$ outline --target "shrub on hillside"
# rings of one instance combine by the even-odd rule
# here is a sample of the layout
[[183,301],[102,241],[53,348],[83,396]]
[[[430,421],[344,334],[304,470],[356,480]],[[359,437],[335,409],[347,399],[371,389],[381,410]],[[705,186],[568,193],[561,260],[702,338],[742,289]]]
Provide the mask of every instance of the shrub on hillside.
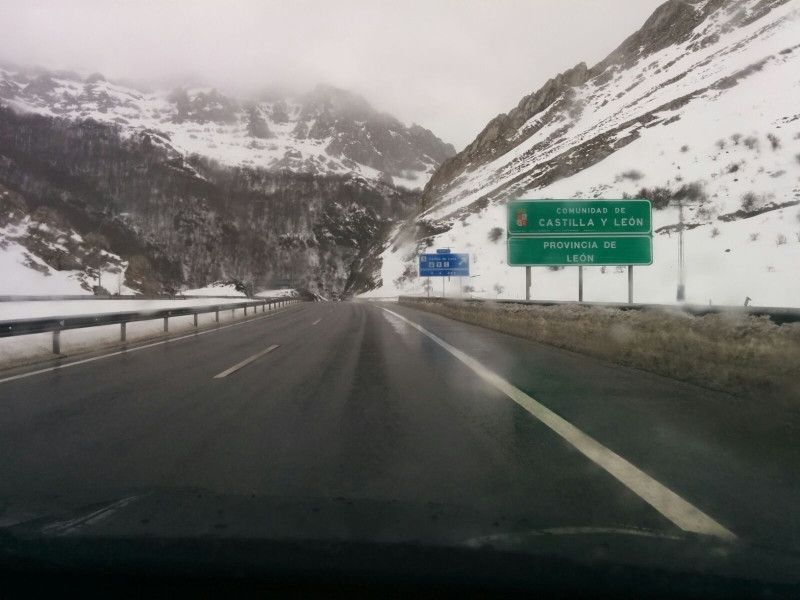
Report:
[[750,137],[745,138],[743,142],[746,147],[751,150],[756,149],[757,149],[759,143],[757,138],[753,136],[748,136]]
[[677,200],[686,200],[692,202],[704,202],[707,198],[707,196],[702,185],[698,182],[692,182],[694,183],[685,184],[674,193],[673,197]]
[[758,203],[758,196],[754,192],[750,191],[744,194],[742,198],[741,205],[742,209],[746,211],[751,211],[755,208]]
[[644,174],[640,171],[635,169],[631,169],[622,173],[621,176],[622,179],[628,179],[634,181],[638,181],[644,177]]
[[638,192],[637,197],[642,199],[646,199],[650,200],[653,209],[658,210],[666,208],[672,198],[672,192],[669,188],[663,187],[655,187],[651,188],[643,188]]

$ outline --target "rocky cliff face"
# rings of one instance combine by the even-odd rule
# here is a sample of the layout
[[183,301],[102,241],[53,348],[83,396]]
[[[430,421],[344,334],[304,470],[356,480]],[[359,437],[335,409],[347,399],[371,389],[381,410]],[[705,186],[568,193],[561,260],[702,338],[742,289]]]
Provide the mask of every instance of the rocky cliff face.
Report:
[[[792,3],[788,0],[668,0],[655,11],[639,30],[630,36],[604,60],[589,69],[583,62],[546,82],[542,88],[521,99],[517,107],[489,122],[476,139],[461,152],[444,162],[427,184],[422,197],[421,213],[437,205],[468,204],[480,199],[491,200],[532,189],[598,162],[625,142],[636,138],[641,127],[654,125],[658,114],[687,103],[711,89],[733,84],[765,56],[752,55],[752,61],[739,63],[730,56],[732,52],[747,61],[748,47],[756,46],[758,38],[786,24],[786,16],[776,21],[767,17],[773,10]],[[723,67],[715,76],[717,62]],[[622,136],[615,135],[629,126]]]
[[92,287],[90,272],[105,268],[124,274],[124,287],[150,292],[201,286],[218,279],[235,278],[259,287],[282,279],[327,295],[340,293],[358,276],[352,272],[359,256],[390,223],[409,214],[418,203],[418,190],[433,169],[455,150],[418,125],[407,127],[389,115],[381,114],[355,95],[325,86],[300,98],[265,98],[243,101],[226,97],[214,90],[176,90],[169,94],[146,94],[106,82],[99,74],[82,80],[75,74],[0,71],[0,185],[12,195],[0,197],[4,204],[15,203],[14,243],[22,246],[23,261],[51,274],[64,269],[52,256],[73,252],[52,239],[49,254],[18,233],[33,224],[59,228],[65,239],[103,239],[85,252],[95,257],[107,256],[106,266],[91,267],[80,260],[69,262],[83,290]]

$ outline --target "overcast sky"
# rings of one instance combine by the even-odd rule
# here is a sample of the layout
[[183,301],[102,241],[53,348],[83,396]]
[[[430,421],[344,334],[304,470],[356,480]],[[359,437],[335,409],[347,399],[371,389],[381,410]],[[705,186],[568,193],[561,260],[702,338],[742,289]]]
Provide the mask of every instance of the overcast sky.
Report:
[[225,90],[238,92],[283,84],[302,89],[322,81],[361,93],[377,108],[391,113],[407,123],[418,122],[460,149],[472,140],[492,116],[513,109],[521,97],[535,90],[549,78],[579,62],[596,63],[634,32],[663,0],[296,0],[292,1],[222,0],[0,0],[0,59],[18,64],[101,72],[109,78],[159,82],[193,77]]

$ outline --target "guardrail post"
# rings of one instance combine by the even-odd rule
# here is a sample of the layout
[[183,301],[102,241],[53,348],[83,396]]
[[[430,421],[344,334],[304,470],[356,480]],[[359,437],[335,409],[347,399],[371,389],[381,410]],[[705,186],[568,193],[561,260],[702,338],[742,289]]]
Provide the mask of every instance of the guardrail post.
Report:
[[262,302],[261,306],[262,308],[262,313],[266,312],[266,302]]
[[216,309],[215,314],[215,322],[218,323],[219,323],[219,309]]
[[196,314],[194,314],[194,327],[197,328],[198,326],[198,315]]
[[57,329],[53,331],[52,345],[52,349],[54,354],[60,354],[60,335],[61,331]]
[[245,304],[244,309],[244,315],[246,318],[247,314],[247,307]]
[[168,332],[168,317],[164,317],[163,322],[163,330],[164,332]]
[[120,322],[120,340],[124,342],[125,340],[126,342],[126,322],[122,322],[121,324]]

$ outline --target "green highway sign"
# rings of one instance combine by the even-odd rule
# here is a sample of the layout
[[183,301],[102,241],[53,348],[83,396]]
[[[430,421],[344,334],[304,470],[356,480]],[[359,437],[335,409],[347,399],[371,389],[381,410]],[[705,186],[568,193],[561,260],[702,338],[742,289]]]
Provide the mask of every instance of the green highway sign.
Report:
[[607,236],[587,235],[569,235],[567,236],[529,236],[509,237],[507,245],[509,266],[618,266],[652,265],[652,239],[650,235]]
[[649,200],[536,200],[508,202],[508,237],[521,235],[622,234],[650,234],[652,230],[651,217],[651,204]]

